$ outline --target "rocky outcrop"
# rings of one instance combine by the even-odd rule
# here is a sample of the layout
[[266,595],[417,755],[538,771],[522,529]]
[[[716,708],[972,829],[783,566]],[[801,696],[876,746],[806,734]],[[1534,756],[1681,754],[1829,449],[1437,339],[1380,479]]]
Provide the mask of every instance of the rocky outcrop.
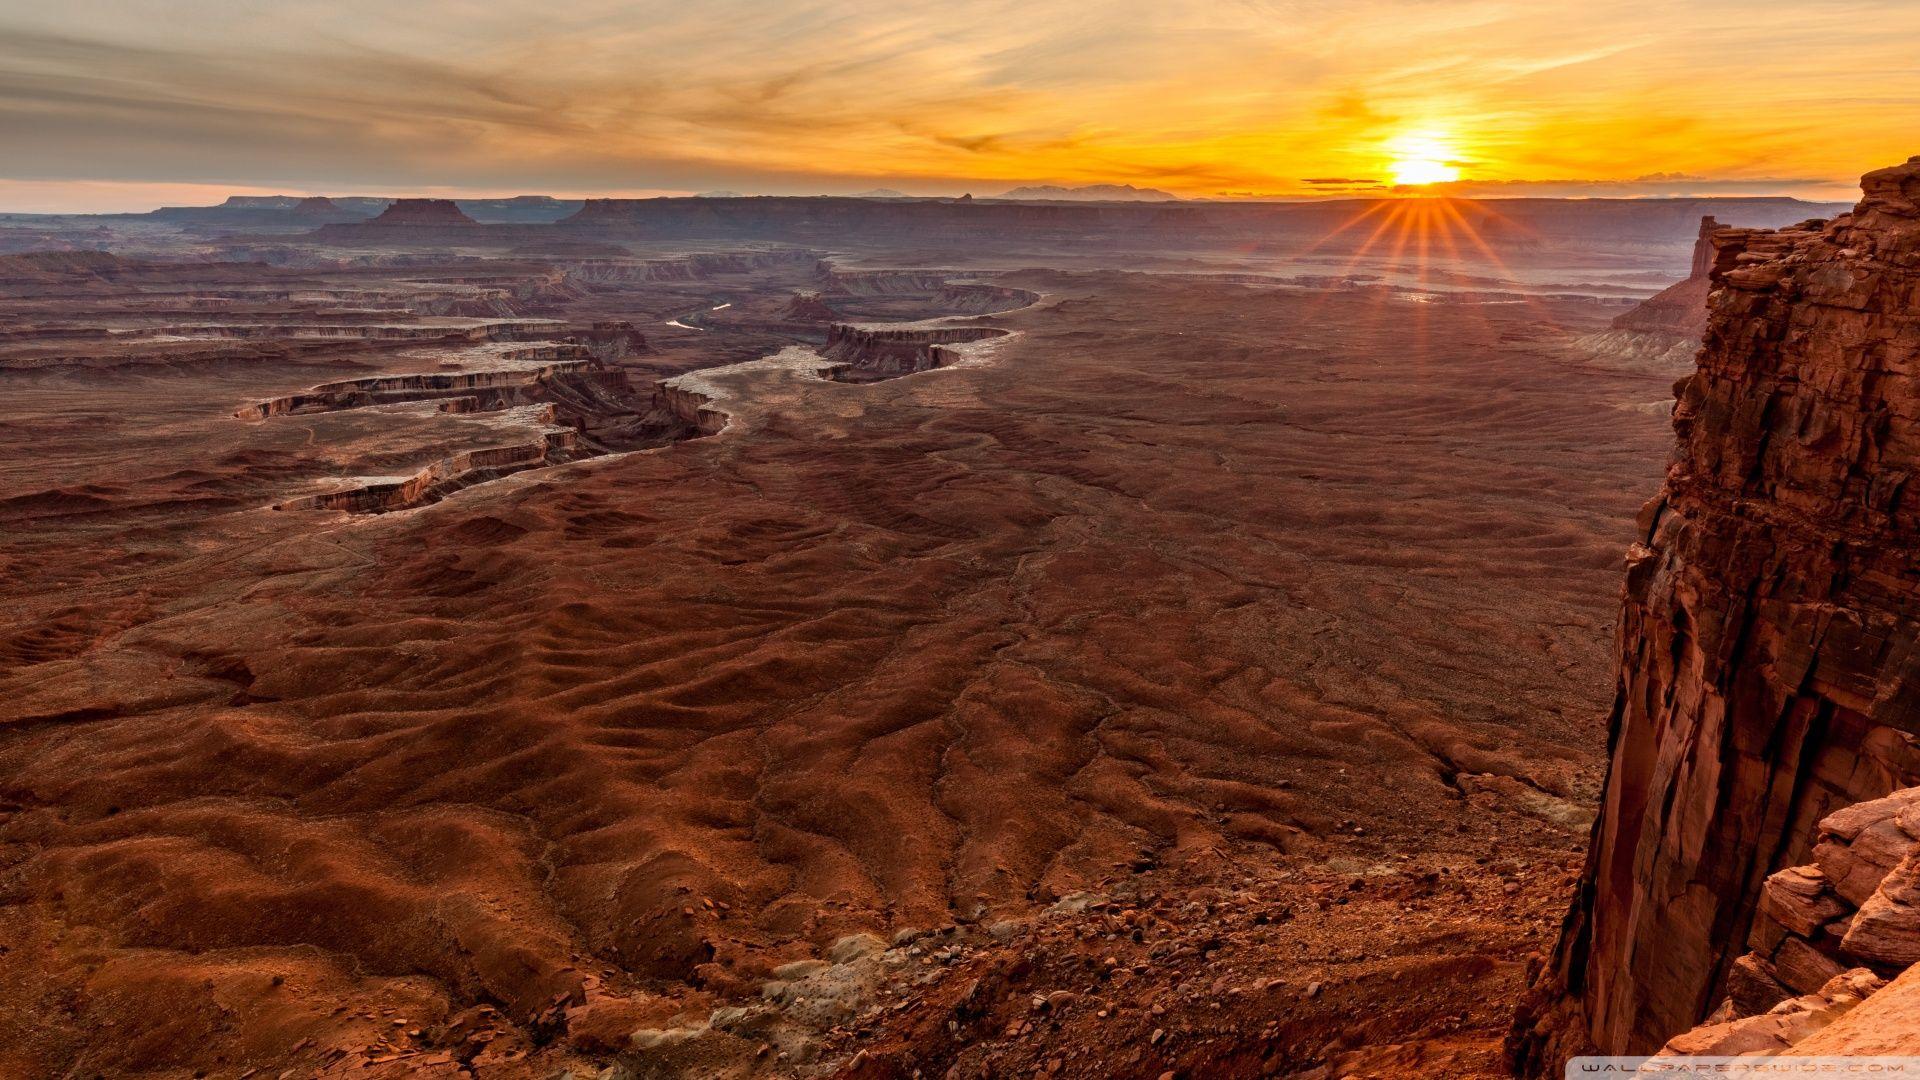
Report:
[[[450,415],[498,413],[513,424],[534,428],[534,438],[517,444],[464,451],[446,456],[409,475],[365,478],[352,485],[280,502],[275,509],[379,513],[431,504],[455,492],[518,472],[624,451],[655,447],[719,432],[727,422],[726,414],[707,407],[709,398],[659,382],[650,391],[634,388],[626,371],[603,362],[586,344],[551,342],[499,350],[493,359],[509,366],[489,370],[391,374],[329,383],[239,409],[235,417],[249,420],[430,401],[437,412]],[[577,335],[610,347],[627,348],[639,335],[627,324],[614,321]]]
[[1828,911],[1818,882],[1791,874],[1769,892],[1768,879],[1814,854],[1816,823],[1841,807],[1881,797],[1920,778],[1920,598],[1920,501],[1908,484],[1920,454],[1920,158],[1864,178],[1864,197],[1851,214],[1776,231],[1726,230],[1713,234],[1711,318],[1697,372],[1680,385],[1674,421],[1680,444],[1663,490],[1640,515],[1641,540],[1629,550],[1608,782],[1582,879],[1559,945],[1509,1047],[1521,1069],[1539,1074],[1575,1051],[1648,1052],[1703,1019],[1726,994],[1765,897],[1809,928]]
[[406,402],[469,396],[475,391],[529,391],[563,375],[599,371],[599,363],[577,346],[532,346],[514,351],[507,357],[521,366],[498,370],[440,373],[409,373],[377,376],[320,384],[300,393],[273,398],[237,409],[235,418],[253,420],[286,415],[335,411]]
[[289,500],[274,507],[279,510],[331,510],[355,513],[382,513],[431,504],[468,487],[529,469],[559,464],[586,456],[580,449],[577,431],[556,429],[524,444],[467,451],[444,458],[408,477],[372,479],[348,488]]
[[1031,305],[1040,299],[1040,294],[1028,290],[979,282],[962,282],[948,282],[935,298],[935,302],[945,311],[954,315],[999,313]]
[[1714,254],[1713,237],[1720,227],[1714,216],[1702,217],[1688,278],[1669,287],[1614,319],[1608,330],[1582,338],[1580,344],[1602,359],[1642,366],[1670,367],[1680,371],[1690,369],[1707,327],[1707,305]]
[[1713,237],[1721,227],[1715,218],[1708,216],[1701,219],[1687,278],[1655,295],[1613,321],[1613,327],[1620,329],[1670,333],[1698,340],[1704,335],[1708,321],[1707,302],[1715,256]]
[[[1920,812],[1920,788],[1910,788],[1844,809],[1820,821],[1812,863],[1778,871],[1765,881],[1747,952],[1733,963],[1724,1000],[1705,1023],[1668,1041],[1660,1055],[1765,1055],[1825,1053],[1909,1054],[1920,1048],[1920,976],[1910,975],[1920,958]],[[1853,1028],[1875,1033],[1868,1045],[1849,1031]],[[1870,1000],[1874,1007],[1853,1020],[1852,1014]]]
[[302,199],[293,206],[290,211],[294,216],[305,219],[319,221],[341,221],[357,219],[361,216],[339,206],[330,198],[323,196],[315,196]]
[[1797,1046],[1840,1020],[1886,986],[1885,981],[1864,968],[1837,973],[1810,993],[1782,1001],[1762,1014],[1703,1024],[1672,1039],[1660,1048],[1657,1057],[1718,1056],[1774,1056],[1796,1051]]
[[0,256],[0,284],[13,288],[72,282],[90,282],[94,280],[111,278],[117,274],[141,267],[139,263],[105,251],[44,251]]
[[1039,299],[1039,295],[1028,290],[977,281],[955,280],[946,272],[930,270],[848,270],[832,269],[825,274],[827,294],[836,296],[898,298],[927,296],[944,314],[959,315],[998,313],[1030,305]]
[[503,223],[542,224],[554,222],[577,212],[583,204],[581,200],[564,200],[542,195],[525,195],[506,198],[460,200],[457,204],[461,211],[481,223]]
[[622,320],[604,320],[594,322],[590,328],[570,332],[565,336],[567,340],[584,348],[601,361],[612,361],[640,355],[650,351],[650,347],[643,333],[630,322]]
[[1812,1035],[1794,1044],[1790,1051],[1797,1056],[1896,1056],[1920,1054],[1920,970],[1910,969],[1873,994],[1859,1006]]
[[847,270],[833,269],[826,274],[828,292],[834,295],[861,296],[912,296],[937,293],[947,287],[950,274],[935,270]]
[[405,198],[396,200],[372,219],[322,225],[305,236],[311,243],[377,247],[516,247],[534,238],[544,226],[520,224],[482,224],[462,210],[454,200]]
[[335,199],[324,196],[282,196],[231,196],[220,205],[204,207],[164,207],[147,215],[159,220],[198,226],[222,226],[247,229],[310,228],[317,224],[362,222],[383,210],[389,201],[358,198]]
[[376,227],[462,227],[478,225],[476,221],[459,208],[453,200],[442,199],[405,198],[396,201],[367,224]]
[[842,362],[825,370],[825,374],[836,381],[869,382],[920,372],[947,365],[961,358],[963,354],[949,347],[1008,335],[1008,331],[996,327],[972,326],[890,328],[874,328],[843,324],[830,326],[823,356]]
[[704,393],[678,385],[673,379],[657,384],[655,401],[656,409],[681,423],[698,435],[711,435],[720,433],[731,419],[726,412],[712,407],[712,399]]
[[1735,962],[1729,997],[1732,1012],[1743,1013],[1769,1007],[1790,992],[1804,992],[1847,967],[1861,965],[1883,974],[1894,974],[1920,961],[1920,896],[1920,788],[1910,788],[1839,811],[1820,822],[1811,864],[1783,869],[1767,878],[1748,943],[1750,951]]
[[831,322],[841,316],[815,292],[795,293],[781,312],[781,316],[789,321],[810,323]]

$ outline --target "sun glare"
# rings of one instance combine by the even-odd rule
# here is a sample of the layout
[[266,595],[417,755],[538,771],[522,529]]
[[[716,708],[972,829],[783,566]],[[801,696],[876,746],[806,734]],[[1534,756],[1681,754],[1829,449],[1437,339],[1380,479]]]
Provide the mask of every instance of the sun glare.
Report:
[[1392,140],[1387,148],[1391,156],[1388,168],[1395,185],[1418,186],[1449,182],[1460,179],[1461,171],[1456,162],[1457,152],[1449,139],[1442,134],[1430,131],[1407,133]]

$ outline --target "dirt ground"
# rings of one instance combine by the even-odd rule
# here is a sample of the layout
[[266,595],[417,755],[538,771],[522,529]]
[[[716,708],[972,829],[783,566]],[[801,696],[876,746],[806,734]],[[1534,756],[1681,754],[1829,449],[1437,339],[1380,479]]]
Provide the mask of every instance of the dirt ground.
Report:
[[[1666,459],[1671,376],[1598,365],[1571,344],[1621,309],[1589,301],[1439,302],[1381,288],[1300,288],[1108,269],[968,272],[1039,300],[967,321],[1014,331],[949,367],[861,384],[818,378],[806,364],[754,361],[810,335],[780,318],[810,267],[550,300],[563,322],[635,311],[652,351],[616,362],[641,384],[689,368],[731,424],[722,434],[511,475],[396,514],[274,511],[274,501],[350,471],[403,470],[492,438],[489,417],[361,410],[239,421],[234,408],[355,371],[407,370],[391,353],[253,353],[140,366],[8,369],[0,549],[0,1076],[634,1076],[1487,1076],[1527,965],[1558,925],[1598,788],[1621,554]],[[902,300],[865,301],[868,318],[943,314]]]

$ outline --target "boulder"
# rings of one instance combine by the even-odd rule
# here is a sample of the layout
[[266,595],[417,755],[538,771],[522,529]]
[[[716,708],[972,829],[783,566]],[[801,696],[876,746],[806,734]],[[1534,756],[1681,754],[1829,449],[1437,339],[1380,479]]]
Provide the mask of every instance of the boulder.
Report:
[[1920,962],[1920,851],[1906,858],[1882,880],[1877,890],[1858,910],[1840,944],[1841,949],[1850,956],[1870,964],[1905,967]]
[[1793,933],[1805,936],[1815,935],[1826,923],[1847,913],[1851,908],[1840,901],[1829,887],[1824,873],[1816,866],[1800,866],[1781,870],[1768,878],[1763,891],[1762,911]]
[[1862,1003],[1819,1031],[1795,1044],[1794,1053],[1799,1056],[1833,1055],[1859,1057],[1920,1055],[1920,969],[1911,969],[1872,994]]
[[1777,1055],[1792,1049],[1797,1055],[1805,1041],[1850,1014],[1884,985],[1884,981],[1865,968],[1840,972],[1812,993],[1783,1001],[1765,1014],[1697,1027],[1672,1038],[1657,1051],[1655,1057]]

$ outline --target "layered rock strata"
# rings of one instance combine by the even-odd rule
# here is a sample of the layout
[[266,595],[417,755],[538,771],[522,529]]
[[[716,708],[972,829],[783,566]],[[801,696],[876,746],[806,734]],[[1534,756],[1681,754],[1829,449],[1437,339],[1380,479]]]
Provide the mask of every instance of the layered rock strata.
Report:
[[486,371],[392,374],[320,384],[305,391],[261,401],[235,411],[236,418],[251,420],[301,413],[322,412],[424,400],[468,396],[474,392],[539,386],[565,375],[597,371],[602,365],[577,346],[551,345],[516,350],[510,355],[515,361],[550,361],[533,366]]
[[1916,878],[1920,878],[1920,789],[1906,789],[1891,796],[1848,808],[1822,821],[1811,864],[1783,869],[1767,878],[1749,941],[1750,950],[1733,963],[1724,1011],[1732,1016],[1767,1010],[1795,992],[1810,992],[1855,964],[1893,974],[1920,960],[1920,907],[1914,906]]
[[439,501],[458,490],[524,470],[565,463],[588,455],[580,451],[578,432],[570,429],[547,431],[525,444],[467,451],[444,458],[411,475],[402,477],[374,478],[344,489],[291,499],[276,506],[281,510],[333,510],[354,513],[378,513],[411,508]]
[[1674,420],[1680,443],[1663,491],[1641,513],[1643,536],[1629,551],[1607,788],[1582,879],[1559,946],[1520,1021],[1512,1048],[1519,1068],[1540,1073],[1580,1049],[1646,1053],[1698,1022],[1724,997],[1771,875],[1809,860],[1820,820],[1843,806],[1878,798],[1920,779],[1920,565],[1920,504],[1908,481],[1920,462],[1920,158],[1864,177],[1864,197],[1851,214],[1776,231],[1727,230],[1714,233],[1710,322],[1697,372],[1680,385]]
[[1707,306],[1714,255],[1713,235],[1721,228],[1714,216],[1702,217],[1688,277],[1658,293],[1613,320],[1608,330],[1582,338],[1580,344],[1605,360],[1690,370],[1707,326]]
[[1657,1057],[1722,1057],[1753,1056],[1768,1057],[1799,1053],[1798,1047],[1843,1019],[1886,987],[1886,981],[1864,968],[1839,972],[1810,993],[1784,1000],[1762,1014],[1721,1021],[1710,1021],[1679,1035],[1660,1048]]
[[[1920,946],[1920,788],[1907,788],[1887,797],[1846,808],[1821,821],[1811,864],[1780,870],[1766,880],[1747,952],[1732,964],[1725,997],[1707,1022],[1667,1042],[1661,1055],[1913,1054],[1920,1046]],[[1872,1009],[1854,1010],[1871,1000]]]
[[531,438],[516,444],[465,451],[438,460],[410,475],[364,478],[348,486],[284,501],[274,507],[280,510],[334,510],[355,513],[380,513],[432,504],[456,492],[522,471],[552,466],[623,451],[649,448],[717,433],[726,426],[727,414],[709,407],[710,398],[663,381],[655,384],[651,397],[637,397],[624,374],[593,365],[542,373],[524,383],[481,386],[480,392],[439,398],[438,411],[460,415],[522,408],[532,414],[521,417],[537,426]]
[[827,376],[838,381],[867,382],[902,376],[945,366],[963,358],[952,346],[1006,336],[1007,330],[982,326],[879,328],[837,324],[830,327],[823,355],[840,363],[826,370]]

